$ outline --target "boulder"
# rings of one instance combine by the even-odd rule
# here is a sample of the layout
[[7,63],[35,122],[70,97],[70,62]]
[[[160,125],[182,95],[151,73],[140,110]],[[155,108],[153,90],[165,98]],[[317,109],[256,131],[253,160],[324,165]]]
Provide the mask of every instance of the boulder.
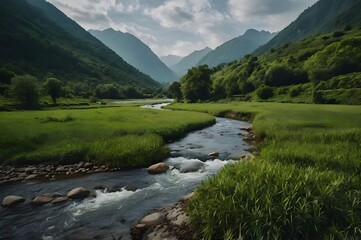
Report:
[[30,175],[26,177],[25,176],[25,180],[31,180],[36,178],[38,176],[36,174],[32,174]]
[[32,166],[28,167],[25,169],[25,172],[28,174],[32,174],[35,170],[36,172],[37,168]]
[[54,204],[64,203],[65,202],[69,200],[67,197],[59,197],[55,198],[52,202]]
[[71,199],[83,199],[89,196],[90,193],[91,192],[82,187],[77,187],[79,188],[76,188],[72,190],[67,193],[67,197]]
[[25,200],[26,199],[20,196],[12,195],[5,197],[2,202],[2,206],[6,207],[10,207],[16,205],[20,203],[23,203]]
[[141,219],[141,222],[140,220],[139,224],[143,224],[147,227],[153,226],[159,224],[163,222],[165,218],[165,214],[161,212],[157,212],[150,214]]
[[195,172],[204,170],[204,163],[202,161],[193,159],[195,160],[188,160],[184,161],[179,165],[179,169],[180,173],[182,173]]
[[169,169],[169,165],[165,163],[158,163],[153,165],[148,168],[148,172],[151,174],[157,174],[165,172]]
[[41,195],[36,197],[35,197],[32,202],[32,204],[39,205],[43,205],[53,201],[54,199],[55,198],[49,195]]
[[212,152],[208,154],[208,156],[213,157],[219,157],[219,152]]

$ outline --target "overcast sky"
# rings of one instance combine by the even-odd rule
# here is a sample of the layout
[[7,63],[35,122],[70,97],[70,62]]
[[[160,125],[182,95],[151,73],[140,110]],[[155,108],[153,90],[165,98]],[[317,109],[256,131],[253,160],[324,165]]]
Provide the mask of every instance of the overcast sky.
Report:
[[207,46],[214,48],[228,40],[243,34],[247,29],[252,28],[259,30],[280,31],[295,19],[302,12],[308,7],[313,5],[317,0],[47,0],[57,7],[87,30],[92,29],[105,29],[110,27],[114,29],[133,34],[149,46],[159,56],[171,54],[184,56],[195,50],[202,49]]

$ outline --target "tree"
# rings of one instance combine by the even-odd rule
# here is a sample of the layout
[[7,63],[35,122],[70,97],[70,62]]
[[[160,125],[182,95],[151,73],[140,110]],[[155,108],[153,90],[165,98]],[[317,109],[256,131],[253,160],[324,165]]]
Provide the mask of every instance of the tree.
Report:
[[178,82],[176,81],[174,82],[169,86],[168,91],[170,97],[172,97],[172,98],[177,100],[177,101],[182,99],[181,84]]
[[205,100],[209,98],[210,94],[211,82],[210,78],[211,72],[207,65],[203,65],[198,67],[194,67],[188,70],[187,74],[181,79],[181,89],[183,97],[186,101],[193,102],[195,102],[201,100]]
[[298,83],[295,80],[295,74],[294,74],[292,69],[287,66],[281,65],[277,65],[270,67],[267,71],[265,77],[265,81],[266,85],[271,86],[286,86]]
[[265,100],[271,98],[274,94],[273,89],[271,87],[263,85],[262,85],[256,89],[256,94],[260,99]]
[[11,80],[14,76],[15,78],[15,73],[5,68],[1,68],[0,71],[0,83],[9,84],[11,83]]
[[29,108],[33,107],[37,105],[39,101],[40,93],[38,81],[34,76],[28,75],[20,75],[22,76],[17,76],[12,78],[11,83],[13,97],[22,105],[25,107]]
[[45,83],[44,85],[46,92],[50,95],[52,99],[54,104],[56,104],[56,99],[60,97],[62,92],[62,85],[61,81],[55,78],[47,78]]

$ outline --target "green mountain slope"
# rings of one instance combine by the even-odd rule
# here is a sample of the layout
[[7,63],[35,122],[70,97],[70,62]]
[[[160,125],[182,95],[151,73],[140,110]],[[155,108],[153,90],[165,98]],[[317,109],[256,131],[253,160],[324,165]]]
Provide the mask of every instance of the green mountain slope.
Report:
[[361,104],[361,29],[356,29],[348,31],[336,32],[308,37],[293,44],[287,45],[264,54],[257,56],[247,55],[244,59],[232,64],[227,65],[212,75],[214,92],[223,88],[228,97],[235,94],[249,94],[249,97],[256,97],[257,89],[268,87],[272,93],[267,98],[274,96],[272,100],[279,101],[304,102],[317,102],[314,94],[319,91],[323,96],[322,102],[330,103]]
[[274,37],[276,33],[272,33],[264,31],[259,31],[252,29],[246,31],[244,35],[240,36],[229,41],[221,45],[211,52],[209,53],[200,60],[197,65],[202,65],[206,64],[209,66],[214,67],[220,64],[224,63],[228,63],[243,58],[246,54],[250,54],[257,48],[266,43]]
[[195,51],[181,59],[178,63],[174,64],[171,68],[177,75],[179,77],[183,76],[187,71],[189,69],[193,67],[194,66],[196,66],[200,59],[201,59],[206,55],[212,51],[212,49],[208,47],[205,48],[201,50]]
[[96,30],[89,30],[90,33],[97,38],[114,51],[120,56],[127,62],[141,71],[149,75],[154,79],[161,83],[165,83],[175,81],[177,78],[173,72],[167,67],[149,47],[137,38],[131,34],[113,30],[114,29],[107,29],[102,31]]
[[266,44],[255,51],[255,54],[260,54],[269,51],[273,48],[277,48],[287,44],[295,42],[304,38],[312,34],[326,33],[339,30],[343,30],[346,26],[351,25],[357,26],[361,25],[361,1],[357,0],[320,0],[311,7],[305,10],[297,19],[284,29]]
[[[159,84],[133,67],[128,64],[111,50],[95,39],[88,39],[84,29],[81,29],[75,22],[71,21],[64,15],[52,8],[53,13],[58,13],[53,15],[52,20],[48,18],[41,8],[36,7],[23,0],[2,0],[0,3],[0,46],[0,66],[5,67],[13,71],[17,74],[31,74],[41,79],[45,77],[52,76],[56,77],[64,81],[85,81],[95,83],[112,83],[129,84],[144,87],[157,87]],[[66,30],[55,22],[61,22],[69,26]],[[77,37],[71,32],[78,32]],[[48,4],[44,0],[43,4]]]

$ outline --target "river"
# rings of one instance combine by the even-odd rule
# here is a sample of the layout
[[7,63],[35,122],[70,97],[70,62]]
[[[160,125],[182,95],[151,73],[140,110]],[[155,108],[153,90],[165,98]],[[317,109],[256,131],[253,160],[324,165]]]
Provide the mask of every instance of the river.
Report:
[[[185,195],[190,193],[203,181],[217,173],[224,165],[234,162],[230,159],[238,159],[250,146],[242,140],[241,135],[246,134],[240,127],[248,127],[250,123],[222,118],[216,118],[216,124],[201,130],[190,133],[184,138],[168,145],[172,150],[171,155],[165,162],[176,167],[166,173],[158,175],[149,175],[146,168],[124,171],[94,174],[77,178],[43,182],[39,181],[31,181],[0,187],[0,199],[12,194],[24,196],[28,201],[13,208],[6,208],[0,207],[0,239],[44,239],[48,240],[61,239],[121,239],[130,239],[130,226],[153,209],[171,206]],[[100,185],[107,188],[112,188],[112,192],[106,192],[94,189],[95,198],[90,198],[80,201],[74,201],[59,205],[48,204],[43,206],[34,206],[30,204],[30,199],[40,194],[57,192],[63,194],[72,189],[81,186],[91,190]],[[202,160],[203,166],[199,171],[182,173],[182,166],[192,162],[198,162]],[[221,155],[216,159],[210,159],[207,154],[216,150]]]

